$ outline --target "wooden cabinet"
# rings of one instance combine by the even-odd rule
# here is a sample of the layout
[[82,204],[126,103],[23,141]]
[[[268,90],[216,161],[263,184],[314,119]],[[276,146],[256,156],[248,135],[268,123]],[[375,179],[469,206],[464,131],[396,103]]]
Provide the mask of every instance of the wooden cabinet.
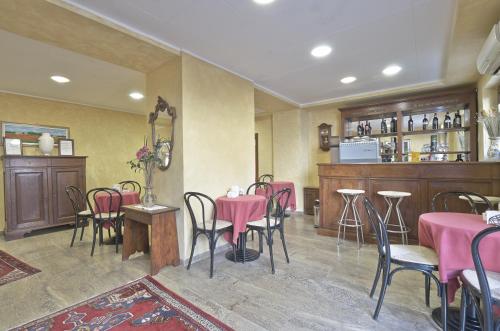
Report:
[[86,157],[43,157],[3,156],[3,163],[4,169],[5,217],[6,221],[5,236],[7,240],[18,239],[32,230],[73,223],[73,210],[70,202],[65,193],[65,186],[70,185],[77,186],[85,192],[85,171]]
[[304,214],[311,215],[315,214],[314,213],[314,204],[315,200],[319,199],[319,188],[317,187],[304,187]]

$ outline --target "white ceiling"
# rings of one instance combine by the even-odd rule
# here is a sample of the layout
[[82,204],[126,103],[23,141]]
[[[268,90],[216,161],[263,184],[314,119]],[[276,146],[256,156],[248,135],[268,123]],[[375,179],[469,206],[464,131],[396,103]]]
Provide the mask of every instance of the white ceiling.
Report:
[[[110,109],[144,114],[145,100],[135,101],[129,98],[128,94],[132,91],[140,91],[144,93],[145,87],[145,77],[143,73],[50,45],[1,30],[0,31],[1,58],[0,65],[0,91],[6,91],[15,93],[88,105]],[[63,84],[58,84],[50,80],[50,76],[55,74],[62,75],[71,79],[71,83]]]
[[[302,105],[309,105],[376,91],[439,82],[443,77],[457,0],[279,0],[262,7],[251,0],[160,0],[64,0],[74,5],[218,65],[249,79],[259,86]],[[323,59],[315,59],[308,53],[315,45],[329,43],[333,48],[332,55]],[[398,76],[387,78],[381,74],[382,69],[389,64],[399,64],[404,69]],[[342,85],[339,80],[343,77],[353,75],[359,79],[350,85]]]

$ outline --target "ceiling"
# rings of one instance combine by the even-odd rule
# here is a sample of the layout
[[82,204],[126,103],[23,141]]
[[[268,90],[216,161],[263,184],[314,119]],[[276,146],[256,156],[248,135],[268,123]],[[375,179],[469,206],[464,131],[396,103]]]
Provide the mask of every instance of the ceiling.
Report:
[[[82,104],[103,108],[144,114],[146,100],[134,101],[127,95],[132,91],[145,91],[145,74],[140,72],[87,56],[1,30],[0,31],[0,44],[2,48],[0,66],[0,90],[21,94]],[[71,79],[71,83],[63,84],[58,84],[50,80],[50,76],[55,74],[63,75]]]
[[[305,106],[334,101],[370,92],[438,83],[442,81],[446,72],[447,56],[454,23],[457,1],[453,0],[331,0],[327,1],[307,0],[277,0],[270,5],[260,6],[249,0],[214,0],[208,1],[186,0],[181,1],[129,0],[65,0],[65,3],[73,5],[174,48],[190,53],[251,80],[261,89],[290,102]],[[315,45],[329,43],[333,48],[332,55],[322,59],[313,58],[309,53]],[[384,67],[394,63],[404,68],[401,73],[392,77],[385,77],[381,72]],[[339,82],[342,77],[354,75],[359,79],[348,86]]]

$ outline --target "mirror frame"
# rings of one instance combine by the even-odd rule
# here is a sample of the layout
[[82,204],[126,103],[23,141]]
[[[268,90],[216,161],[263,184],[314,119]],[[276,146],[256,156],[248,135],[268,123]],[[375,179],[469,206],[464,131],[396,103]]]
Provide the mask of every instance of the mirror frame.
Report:
[[157,144],[155,122],[158,117],[160,112],[165,112],[171,117],[172,121],[172,126],[171,135],[168,148],[169,150],[168,160],[168,164],[165,166],[159,164],[157,168],[163,171],[167,170],[170,166],[172,157],[174,142],[174,131],[175,125],[174,125],[176,117],[176,111],[175,107],[170,106],[161,96],[158,96],[157,103],[155,107],[155,111],[149,114],[149,121],[148,121],[151,126],[152,143],[156,154]]

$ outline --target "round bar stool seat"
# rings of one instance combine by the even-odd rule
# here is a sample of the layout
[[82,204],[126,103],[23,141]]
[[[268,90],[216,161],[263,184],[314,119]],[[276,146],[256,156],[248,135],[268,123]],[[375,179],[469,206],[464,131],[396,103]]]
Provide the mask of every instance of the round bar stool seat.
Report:
[[[362,227],[362,223],[357,209],[356,202],[359,197],[366,192],[364,190],[356,189],[338,189],[337,193],[341,194],[345,202],[344,208],[340,218],[338,222],[339,226],[338,233],[338,239],[337,244],[339,245],[341,242],[340,238],[341,230],[343,230],[343,235],[342,242],[345,238],[346,227],[351,227],[356,229],[356,237],[358,246],[358,250],[364,242],[364,239]],[[349,210],[350,208],[352,211],[352,218],[348,218]],[[361,243],[359,238],[361,235]]]
[[[412,230],[407,227],[402,216],[399,206],[405,197],[411,196],[411,193],[407,192],[397,191],[378,191],[377,194],[383,197],[387,203],[388,207],[384,220],[387,228],[387,232],[401,234],[402,240],[402,244],[408,244],[408,238],[407,234]],[[398,222],[398,224],[393,224],[389,223],[390,217],[393,210],[395,210]],[[394,201],[396,202],[394,207]]]

